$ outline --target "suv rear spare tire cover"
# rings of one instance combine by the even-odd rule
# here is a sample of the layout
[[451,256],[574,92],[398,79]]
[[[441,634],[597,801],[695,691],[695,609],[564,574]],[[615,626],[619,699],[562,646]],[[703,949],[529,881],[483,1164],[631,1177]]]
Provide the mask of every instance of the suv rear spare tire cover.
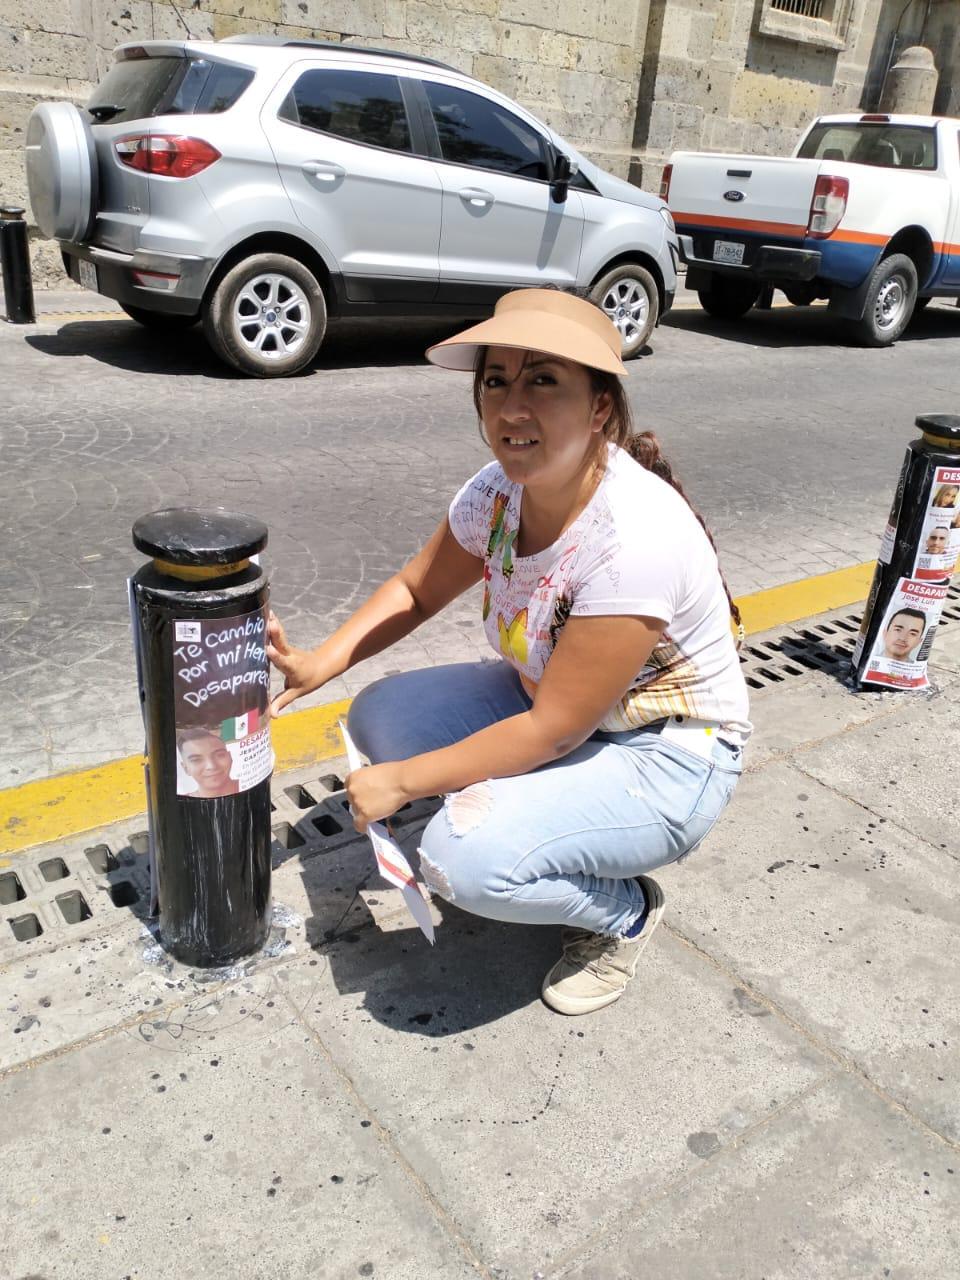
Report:
[[83,241],[88,235],[96,212],[97,194],[97,163],[92,135],[78,108],[70,102],[42,103],[32,113],[27,126],[26,163],[29,195],[34,218],[45,237],[74,242]]

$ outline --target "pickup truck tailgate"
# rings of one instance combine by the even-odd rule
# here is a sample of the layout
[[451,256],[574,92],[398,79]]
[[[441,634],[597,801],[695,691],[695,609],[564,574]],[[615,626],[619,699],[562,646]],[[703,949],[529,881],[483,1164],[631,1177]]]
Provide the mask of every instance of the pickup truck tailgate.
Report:
[[817,160],[677,152],[672,156],[673,170],[669,194],[669,206],[679,229],[684,230],[691,226],[741,229],[789,240],[801,240],[805,235],[812,198],[821,163]]

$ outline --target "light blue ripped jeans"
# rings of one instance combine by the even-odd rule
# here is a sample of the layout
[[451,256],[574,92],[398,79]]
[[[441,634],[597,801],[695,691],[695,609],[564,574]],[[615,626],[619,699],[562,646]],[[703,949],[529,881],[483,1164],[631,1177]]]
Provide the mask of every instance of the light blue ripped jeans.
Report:
[[[595,734],[567,756],[524,775],[483,781],[452,795],[424,830],[420,849],[423,878],[432,892],[468,911],[494,920],[539,924],[565,924],[608,935],[624,935],[645,911],[644,893],[634,877],[676,860],[700,844],[729,801],[741,771],[740,750],[718,740],[712,760],[704,759],[649,730]],[[374,763],[399,760],[449,745],[497,721],[525,712],[531,705],[512,667],[497,660],[438,667],[392,675],[370,685],[354,699],[347,722],[358,747]]]

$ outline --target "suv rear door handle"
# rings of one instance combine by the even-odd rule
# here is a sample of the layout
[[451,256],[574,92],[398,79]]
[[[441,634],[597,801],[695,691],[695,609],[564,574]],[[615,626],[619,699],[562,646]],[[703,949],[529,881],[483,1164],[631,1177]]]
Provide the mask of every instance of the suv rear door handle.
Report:
[[333,182],[344,176],[346,171],[342,166],[331,162],[307,161],[301,165],[302,172],[326,182]]
[[458,193],[462,200],[478,208],[483,208],[491,206],[495,203],[495,197],[492,193],[484,189],[469,187],[460,190]]

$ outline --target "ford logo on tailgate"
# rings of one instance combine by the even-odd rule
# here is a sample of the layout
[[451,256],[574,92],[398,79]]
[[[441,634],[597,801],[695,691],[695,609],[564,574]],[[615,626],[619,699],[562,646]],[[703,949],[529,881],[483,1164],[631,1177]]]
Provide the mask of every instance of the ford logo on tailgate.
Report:
[[745,196],[743,192],[735,189],[724,192],[723,197],[726,200],[732,202],[739,202],[744,200]]

